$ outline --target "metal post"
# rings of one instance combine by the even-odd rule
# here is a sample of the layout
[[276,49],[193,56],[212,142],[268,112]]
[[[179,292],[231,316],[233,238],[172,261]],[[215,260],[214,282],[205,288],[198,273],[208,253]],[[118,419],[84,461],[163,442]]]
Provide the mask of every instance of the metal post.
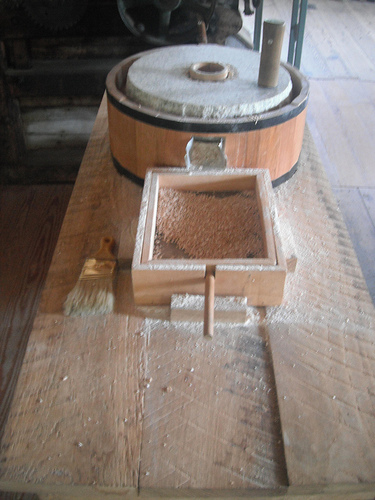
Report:
[[256,9],[255,14],[254,29],[254,33],[253,40],[254,50],[259,52],[260,48],[261,31],[262,27],[263,7],[263,0],[260,0],[259,6]]
[[299,20],[298,36],[297,37],[296,50],[294,62],[294,67],[300,68],[302,52],[302,48],[303,44],[305,27],[307,11],[308,0],[301,0],[301,6]]
[[289,41],[288,56],[288,63],[293,64],[294,57],[294,53],[296,38],[297,38],[296,33],[298,29],[298,23],[297,25],[299,6],[299,0],[293,0],[292,14],[291,19],[291,24]]
[[288,55],[288,62],[293,65],[299,69],[300,67],[304,34],[307,10],[308,0],[293,0],[293,4],[291,20],[291,25],[289,42]]

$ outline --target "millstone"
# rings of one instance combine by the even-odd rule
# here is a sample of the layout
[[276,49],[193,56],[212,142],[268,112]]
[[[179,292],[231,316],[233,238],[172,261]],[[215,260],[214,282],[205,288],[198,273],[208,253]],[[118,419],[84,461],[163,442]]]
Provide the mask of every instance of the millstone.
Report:
[[[260,57],[258,53],[243,49],[213,45],[187,45],[167,47],[142,56],[132,64],[127,75],[126,94],[129,99],[158,112],[170,113],[174,115],[210,119],[223,119],[258,115],[281,105],[287,101],[292,89],[292,84],[289,72],[280,66],[278,87],[272,88],[262,88],[257,85],[259,71]],[[207,79],[201,80],[191,76],[190,70],[192,66],[198,69],[198,75],[207,71]],[[215,73],[223,75],[222,67],[226,69],[229,77],[215,81]]]

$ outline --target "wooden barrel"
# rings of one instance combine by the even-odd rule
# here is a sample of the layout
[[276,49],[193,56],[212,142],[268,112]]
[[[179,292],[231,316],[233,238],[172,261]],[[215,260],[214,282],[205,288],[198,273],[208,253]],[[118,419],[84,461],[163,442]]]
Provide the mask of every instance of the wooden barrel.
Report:
[[292,92],[288,103],[256,115],[220,119],[178,116],[141,105],[128,98],[125,92],[126,82],[129,69],[138,58],[154,51],[148,51],[125,59],[113,68],[107,76],[106,84],[110,146],[114,164],[118,170],[136,181],[143,183],[147,168],[171,166],[176,167],[185,167],[186,146],[193,137],[225,138],[225,150],[228,168],[265,168],[269,169],[274,186],[287,179],[295,172],[302,145],[309,90],[308,81],[297,69],[286,63],[281,64],[289,72],[292,82]]

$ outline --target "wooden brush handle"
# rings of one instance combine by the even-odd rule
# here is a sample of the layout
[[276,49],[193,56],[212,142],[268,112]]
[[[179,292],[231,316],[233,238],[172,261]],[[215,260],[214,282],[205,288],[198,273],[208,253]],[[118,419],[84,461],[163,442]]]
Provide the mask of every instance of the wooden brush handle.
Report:
[[215,268],[208,268],[206,273],[205,282],[205,293],[204,316],[204,336],[209,339],[213,339],[214,321],[214,309],[215,287]]
[[100,244],[100,248],[96,254],[95,254],[94,258],[102,260],[116,260],[116,258],[112,251],[114,247],[115,243],[115,241],[113,237],[107,236],[102,238]]

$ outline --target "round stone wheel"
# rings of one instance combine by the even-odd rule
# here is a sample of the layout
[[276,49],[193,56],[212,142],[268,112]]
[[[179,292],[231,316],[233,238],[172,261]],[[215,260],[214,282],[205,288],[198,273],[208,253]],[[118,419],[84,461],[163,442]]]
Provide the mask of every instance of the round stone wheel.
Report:
[[[193,137],[222,138],[229,168],[268,168],[275,185],[290,177],[295,171],[302,145],[309,89],[308,82],[297,69],[288,64],[281,64],[279,84],[274,90],[257,87],[260,55],[249,50],[211,45],[190,45],[156,49],[132,56],[121,62],[109,72],[106,82],[110,146],[114,164],[119,171],[142,183],[147,169],[159,166],[185,167],[186,146]],[[191,70],[198,68],[198,72],[207,65],[212,73],[222,74],[228,72],[224,79],[202,81],[191,76]],[[165,78],[166,72],[174,74],[176,78]],[[176,63],[172,53],[180,55]],[[161,74],[164,78],[163,86]]]
[[256,52],[235,48],[212,45],[199,45],[197,46],[181,46],[164,48],[141,57],[131,65],[128,72],[125,91],[126,96],[135,102],[158,112],[169,113],[177,116],[218,120],[260,114],[276,107],[287,101],[292,91],[291,77],[285,68],[280,68],[278,85],[274,88],[264,88],[257,85],[260,61],[260,55]]

